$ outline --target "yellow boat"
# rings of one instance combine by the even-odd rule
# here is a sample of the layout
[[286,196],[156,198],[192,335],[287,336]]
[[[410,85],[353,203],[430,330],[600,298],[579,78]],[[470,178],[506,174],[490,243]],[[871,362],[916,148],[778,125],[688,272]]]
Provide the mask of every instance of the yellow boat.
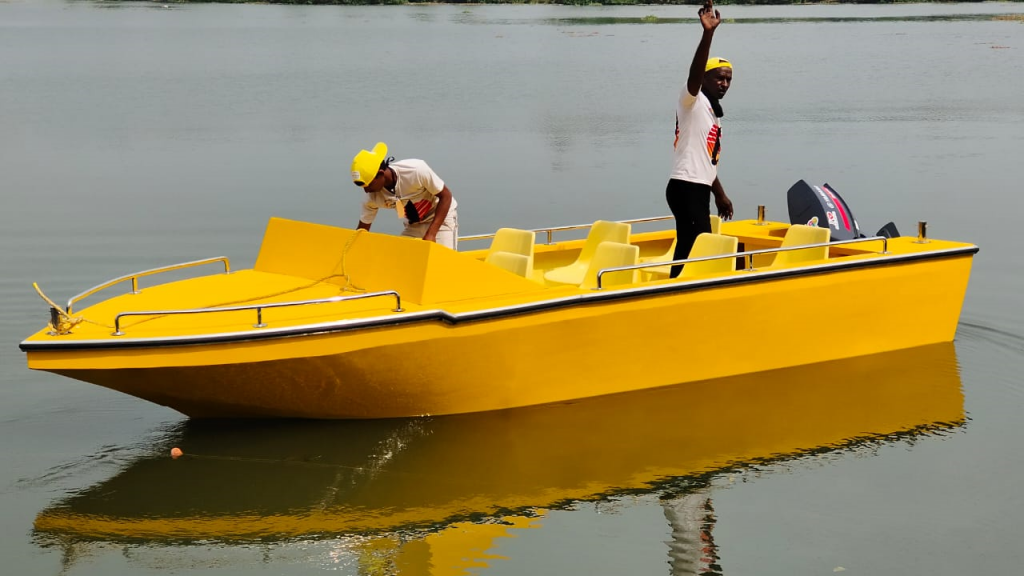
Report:
[[[540,529],[547,510],[572,508],[582,501],[613,501],[625,494],[669,500],[702,487],[729,487],[728,477],[751,482],[761,474],[785,473],[792,463],[813,455],[813,468],[849,452],[869,455],[881,443],[917,442],[931,435],[950,434],[965,425],[964,400],[953,342],[857,358],[554,405],[454,416],[363,421],[290,421],[253,423],[190,421],[179,424],[148,454],[126,465],[115,476],[57,501],[37,515],[33,532],[40,546],[58,545],[68,554],[94,543],[128,544],[138,554],[148,546],[303,542],[303,551],[313,550],[308,541],[339,539],[352,554],[383,550],[408,573],[464,573],[447,567],[488,565],[491,541],[518,529]],[[401,563],[404,557],[452,564],[419,571]],[[185,454],[176,460],[167,455],[171,446],[181,447]],[[434,552],[423,556],[424,543]],[[165,562],[176,555],[159,554]]]
[[[413,239],[272,217],[252,270],[233,271],[227,258],[214,258],[135,273],[106,282],[69,299],[64,308],[52,303],[50,324],[21,343],[29,367],[108,387],[174,409],[191,417],[387,418],[479,412],[550,403],[816,363],[954,340],[976,245],[927,238],[922,227],[917,237],[875,237],[829,242],[819,228],[758,219],[719,223],[717,232],[699,237],[679,279],[667,277],[674,230],[633,231],[669,218],[654,218],[537,230],[503,229],[492,235],[462,239],[463,247],[478,241],[478,249],[458,251]],[[159,272],[224,267],[204,276],[140,287]],[[78,310],[81,300],[115,285],[131,285],[131,291]],[[554,242],[553,234],[586,227],[586,237]]]

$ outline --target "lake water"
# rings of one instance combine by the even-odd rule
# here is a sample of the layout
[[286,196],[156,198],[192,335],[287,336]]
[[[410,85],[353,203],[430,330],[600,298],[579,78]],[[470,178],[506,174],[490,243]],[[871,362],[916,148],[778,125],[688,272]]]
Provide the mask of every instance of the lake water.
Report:
[[[663,215],[676,98],[699,35],[694,6],[585,7],[517,6],[303,7],[0,0],[0,555],[3,574],[301,574],[332,570],[342,574],[759,574],[1009,574],[1022,566],[1024,400],[1024,273],[1016,232],[1024,204],[1024,5],[1011,3],[874,6],[720,7],[724,19],[711,52],[733,59],[736,79],[727,97],[721,178],[742,219],[766,204],[769,218],[785,220],[785,192],[794,181],[829,182],[847,199],[868,233],[891,220],[906,234],[926,220],[931,235],[980,245],[955,344],[771,374],[500,414],[393,422],[198,423],[134,398],[26,368],[17,344],[47,321],[46,307],[30,287],[34,280],[57,302],[117,275],[172,263],[226,254],[236,269],[250,267],[270,215],[353,227],[361,193],[346,176],[353,153],[383,139],[397,157],[424,157],[446,181],[459,201],[461,234]],[[875,330],[872,326],[835,326],[826,345],[841,345],[845,330]],[[382,214],[374,230],[397,233],[398,221]],[[736,331],[748,343],[771,335]],[[171,460],[171,446],[182,446],[187,457]]]

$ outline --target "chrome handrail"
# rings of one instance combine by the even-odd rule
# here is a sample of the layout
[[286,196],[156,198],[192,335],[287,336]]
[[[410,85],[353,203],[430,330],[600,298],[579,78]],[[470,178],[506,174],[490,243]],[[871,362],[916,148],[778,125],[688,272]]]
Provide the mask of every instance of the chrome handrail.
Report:
[[230,266],[228,258],[223,256],[176,264],[158,268],[137,272],[114,279],[93,287],[69,299],[66,308],[66,313],[70,315],[72,312],[72,307],[74,303],[104,289],[129,279],[132,281],[132,294],[139,294],[138,283],[138,278],[164,272],[217,262],[224,262],[224,274],[230,274]]
[[746,265],[745,271],[753,271],[752,257],[756,255],[816,248],[876,241],[881,240],[883,245],[881,254],[888,254],[887,245],[888,238],[884,236],[875,236],[877,237],[861,238],[831,242],[787,247],[772,248],[752,251],[710,256],[681,260],[654,262],[598,270],[597,276],[597,284],[594,290],[601,290],[603,274],[607,273],[665,266],[672,266],[695,262],[715,260],[729,258],[745,257]]
[[401,306],[401,298],[398,291],[386,291],[346,296],[338,296],[322,299],[289,302],[256,304],[240,306],[160,311],[145,311],[123,312],[116,315],[114,322],[115,332],[111,334],[118,337],[124,334],[120,329],[120,321],[122,317],[133,316],[151,316],[208,313],[249,310],[255,309],[257,313],[257,323],[252,327],[257,328],[267,327],[262,320],[262,309],[267,308],[272,308],[329,303],[384,296],[394,296],[396,300],[396,306],[393,312],[400,312],[404,311]]
[[[547,244],[552,244],[552,237],[554,232],[589,228],[593,226],[593,223],[584,224],[561,226],[546,228],[530,229],[535,233],[546,233],[547,237]],[[620,223],[634,224],[659,221],[674,219],[674,216],[661,216],[657,217],[651,217],[617,221]],[[485,234],[465,236],[459,237],[459,241],[467,241],[480,240],[494,237],[496,233]]]

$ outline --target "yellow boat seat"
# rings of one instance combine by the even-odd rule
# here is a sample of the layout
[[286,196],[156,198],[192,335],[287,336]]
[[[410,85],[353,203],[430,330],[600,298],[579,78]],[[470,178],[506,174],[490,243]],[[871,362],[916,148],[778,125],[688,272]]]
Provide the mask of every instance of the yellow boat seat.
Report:
[[[534,231],[509,228],[499,228],[495,234],[488,251],[485,261],[489,263],[494,264],[528,278],[532,276],[533,270],[535,240],[536,236]],[[517,263],[512,263],[513,260],[518,261],[518,259],[508,259],[507,254],[526,256],[526,268],[525,273],[516,272],[521,265]],[[492,260],[492,255],[504,253],[496,258],[500,263]],[[507,267],[512,265],[512,269]]]
[[535,231],[510,228],[499,228],[495,234],[488,251],[489,253],[498,252],[507,252],[524,255],[530,258],[534,256],[535,236]]
[[[781,244],[783,248],[805,245],[827,243],[830,239],[830,228],[793,224],[787,231]],[[777,253],[772,264],[763,268],[774,268],[818,260],[828,259],[828,246],[822,246],[808,249],[786,251]]]
[[[665,253],[653,256],[641,257],[640,263],[648,263],[670,261],[673,259],[676,243],[676,239],[673,239],[673,241],[668,249]],[[711,233],[714,234],[719,234],[721,227],[721,218],[716,215],[710,215]]]
[[[697,237],[687,257],[688,259],[730,254],[736,254],[739,240],[735,237],[718,234],[701,233]],[[679,278],[688,278],[735,271],[736,267],[736,258],[723,258],[685,264]],[[667,265],[649,269],[643,269],[646,279],[651,280],[668,278],[672,267]]]
[[592,225],[579,255],[574,263],[561,267],[552,269],[544,274],[544,281],[555,284],[564,284],[579,285],[583,283],[589,267],[599,245],[603,242],[614,242],[628,244],[631,228],[629,224],[617,222],[598,220]]
[[496,251],[488,254],[485,260],[488,264],[491,264],[523,277],[529,277],[530,269],[530,258],[524,255],[503,251]]
[[[590,262],[580,287],[586,289],[592,289],[597,287],[597,276],[598,272],[605,269],[638,264],[639,247],[631,244],[605,241],[599,244]],[[610,286],[629,284],[635,283],[636,270],[630,270],[602,274],[601,282],[602,288]]]

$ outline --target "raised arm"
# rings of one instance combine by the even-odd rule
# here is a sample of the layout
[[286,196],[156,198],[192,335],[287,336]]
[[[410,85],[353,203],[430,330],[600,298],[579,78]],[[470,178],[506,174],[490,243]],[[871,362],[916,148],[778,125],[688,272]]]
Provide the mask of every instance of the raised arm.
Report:
[[721,20],[719,11],[714,9],[712,0],[707,0],[703,7],[697,12],[703,29],[703,33],[690,67],[687,83],[687,90],[692,96],[696,96],[701,88],[707,61],[709,57],[713,35]]

